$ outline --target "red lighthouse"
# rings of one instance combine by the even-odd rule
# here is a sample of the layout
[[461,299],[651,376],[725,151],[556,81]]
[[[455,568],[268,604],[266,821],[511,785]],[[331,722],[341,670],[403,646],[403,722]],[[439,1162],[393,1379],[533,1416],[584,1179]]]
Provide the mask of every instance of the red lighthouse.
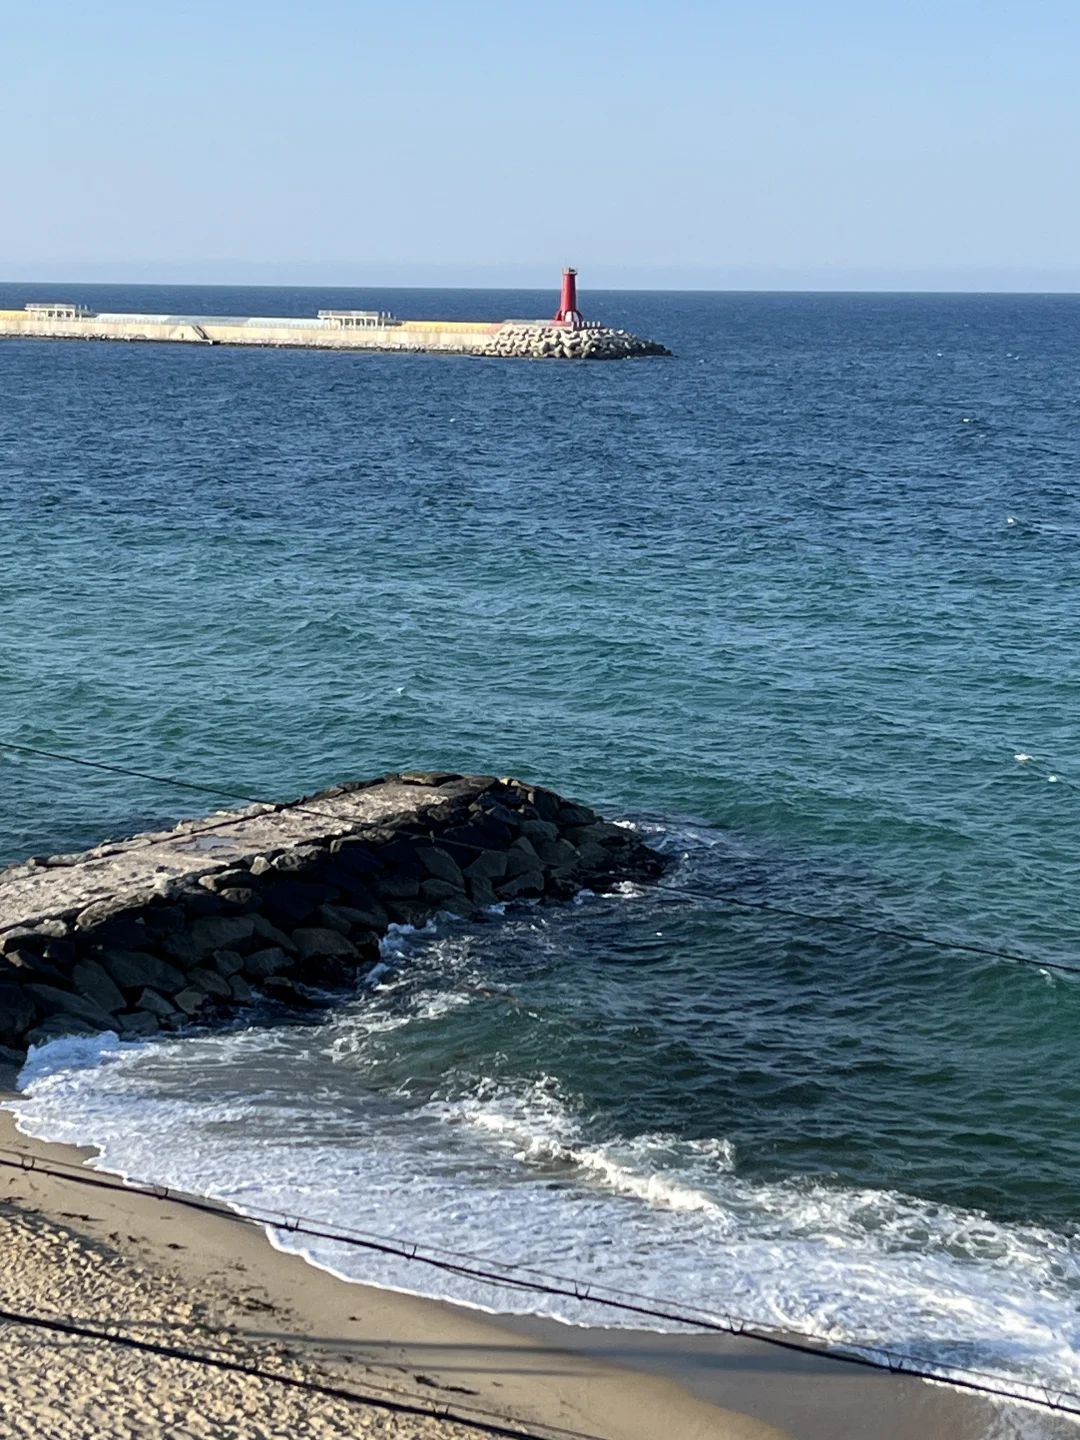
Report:
[[576,286],[576,268],[568,267],[563,270],[560,306],[553,323],[575,329],[585,323],[577,305]]

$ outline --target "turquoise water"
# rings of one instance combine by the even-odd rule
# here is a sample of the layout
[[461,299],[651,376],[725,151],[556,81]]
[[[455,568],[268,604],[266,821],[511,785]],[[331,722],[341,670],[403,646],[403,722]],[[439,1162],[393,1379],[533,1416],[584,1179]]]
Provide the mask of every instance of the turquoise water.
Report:
[[[494,771],[536,778],[644,826],[675,859],[667,894],[629,895],[402,939],[387,984],[310,1027],[52,1057],[24,1102],[40,1128],[97,1139],[119,1169],[169,1165],[132,1139],[131,1116],[186,1137],[191,1169],[170,1178],[418,1238],[555,1268],[917,1355],[1080,1387],[1076,1361],[1080,1191],[1080,983],[1053,973],[717,904],[724,894],[922,931],[1080,967],[1073,897],[1080,854],[1078,379],[1079,300],[1066,297],[883,297],[601,294],[589,313],[670,345],[674,360],[570,367],[446,358],[13,342],[0,346],[0,738],[275,798],[404,765]],[[201,801],[152,783],[4,756],[0,857],[67,849],[202,809]],[[2,287],[0,307],[55,295],[110,309],[303,314],[334,303],[452,316],[547,313],[550,295]],[[428,1290],[432,1279],[394,1272],[385,1281]]]

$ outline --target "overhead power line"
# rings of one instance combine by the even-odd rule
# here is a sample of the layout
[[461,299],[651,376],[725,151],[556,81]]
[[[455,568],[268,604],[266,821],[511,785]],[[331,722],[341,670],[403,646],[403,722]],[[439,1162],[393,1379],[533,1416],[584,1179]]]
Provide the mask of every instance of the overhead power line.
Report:
[[645,1319],[665,1321],[708,1332],[753,1339],[773,1347],[859,1367],[886,1371],[1023,1403],[1033,1403],[1055,1411],[1080,1417],[1080,1394],[1023,1381],[1013,1390],[1002,1384],[1000,1376],[978,1370],[954,1371],[946,1364],[934,1371],[917,1365],[905,1356],[882,1347],[863,1345],[844,1350],[834,1349],[826,1339],[809,1335],[798,1339],[767,1324],[732,1315],[722,1315],[659,1297],[642,1295],[521,1266],[486,1261],[468,1254],[438,1250],[412,1242],[334,1226],[307,1217],[248,1206],[241,1211],[158,1184],[120,1183],[74,1166],[44,1162],[27,1152],[0,1146],[0,1167],[29,1171],[97,1189],[140,1193],[206,1214],[263,1225],[290,1234],[339,1243],[346,1246],[425,1265],[433,1269],[509,1289],[589,1303]]
[[90,760],[62,753],[0,740],[0,748],[33,757],[72,764],[96,770],[145,780],[155,783],[219,797],[236,799],[255,804],[277,806],[281,803],[246,794],[234,789],[162,776],[128,767]]
[[544,1432],[509,1424],[504,1418],[443,1404],[431,1406],[373,1391],[365,1392],[263,1368],[258,1365],[205,1352],[106,1330],[64,1317],[33,1314],[0,1308],[0,1322],[101,1342],[155,1356],[197,1364],[205,1367],[267,1381],[320,1397],[370,1406],[390,1413],[422,1418],[451,1420],[504,1440],[589,1440],[599,1438],[557,1427],[544,1426]]
[[[754,901],[727,893],[702,891],[660,882],[653,893],[678,894],[686,898],[774,914],[813,923],[838,927],[944,950],[949,950],[1067,974],[1080,974],[1080,967],[961,941],[878,925],[841,915],[824,915],[762,901]],[[195,792],[230,798],[278,809],[286,803],[258,797],[230,788],[213,786],[155,774],[130,767],[89,760],[81,757],[0,740],[0,749],[189,790]],[[341,816],[296,802],[287,802],[288,809],[327,819],[339,820]]]
[[753,901],[727,893],[699,890],[668,884],[661,880],[655,887],[656,893],[672,893],[687,898],[769,913],[819,924],[849,929],[880,937],[897,939],[934,948],[957,951],[1041,969],[1048,969],[1080,975],[1080,967],[1032,957],[991,947],[858,921],[848,916],[808,912],[763,901]]

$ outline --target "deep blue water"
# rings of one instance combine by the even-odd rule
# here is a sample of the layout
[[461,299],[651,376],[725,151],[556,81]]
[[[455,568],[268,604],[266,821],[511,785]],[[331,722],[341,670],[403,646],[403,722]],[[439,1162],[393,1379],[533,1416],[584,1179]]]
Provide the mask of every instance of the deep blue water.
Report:
[[[396,977],[322,1028],[149,1046],[85,1069],[52,1064],[35,1123],[102,1141],[122,1169],[164,1165],[130,1139],[132,1114],[179,1127],[198,1160],[177,1179],[235,1195],[261,1166],[260,1195],[451,1246],[534,1261],[791,1324],[1074,1384],[1080,1244],[1080,983],[1049,972],[715,903],[723,893],[1080,964],[1074,896],[1080,851],[1079,297],[587,294],[587,312],[670,345],[674,359],[579,366],[415,356],[20,342],[0,346],[0,738],[277,798],[397,767],[439,766],[533,777],[642,824],[679,859],[668,883],[698,893],[629,896],[404,939]],[[204,808],[161,785],[6,756],[1,760],[0,857],[69,848]],[[447,317],[547,314],[553,295],[4,285],[0,307],[67,297],[97,308],[275,314],[348,304]],[[292,1144],[319,1149],[326,1185],[311,1187]]]

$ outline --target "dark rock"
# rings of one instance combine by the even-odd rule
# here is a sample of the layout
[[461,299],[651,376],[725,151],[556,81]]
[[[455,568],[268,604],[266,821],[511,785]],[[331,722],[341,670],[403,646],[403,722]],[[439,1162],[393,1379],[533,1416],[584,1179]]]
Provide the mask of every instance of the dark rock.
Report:
[[519,818],[512,810],[489,795],[483,795],[475,803],[473,809],[484,817],[484,822],[505,826],[508,831],[512,833],[516,832],[520,823]]
[[498,897],[489,879],[482,876],[468,880],[468,893],[475,904],[485,909],[497,903]]
[[438,787],[448,782],[457,781],[461,778],[457,773],[437,771],[414,771],[401,774],[400,778],[404,783],[421,785],[431,787]]
[[447,782],[439,786],[440,793],[451,801],[474,801],[482,791],[482,787],[476,784],[474,779],[462,777],[453,781]]
[[525,791],[527,800],[535,809],[539,818],[544,821],[559,824],[559,817],[562,804],[559,796],[553,792],[539,787],[531,787]]
[[188,916],[182,905],[170,904],[149,909],[144,918],[144,922],[148,929],[158,935],[172,934],[182,930],[188,924]]
[[507,853],[507,866],[506,873],[509,878],[540,869],[541,863],[538,854],[530,841],[524,837],[520,837],[510,848]]
[[577,881],[573,876],[552,872],[545,878],[545,895],[553,899],[562,900],[568,900],[580,891],[580,887]]
[[98,962],[91,960],[84,960],[73,967],[71,979],[77,991],[87,996],[103,1010],[112,1013],[123,1011],[126,1007],[126,1001],[118,986]]
[[461,869],[446,851],[436,846],[420,848],[417,852],[422,863],[431,875],[454,886],[459,890],[464,888],[464,877]]
[[318,908],[313,918],[318,921],[320,926],[335,931],[340,934],[347,937],[354,924],[341,911],[341,907],[326,905]]
[[380,934],[370,930],[361,930],[352,931],[350,938],[358,953],[360,961],[365,964],[377,962],[380,955]]
[[43,957],[63,969],[69,969],[74,963],[77,956],[76,946],[68,939],[47,938],[41,952]]
[[368,840],[360,837],[343,837],[331,843],[330,854],[320,865],[320,875],[330,883],[338,883],[336,877],[340,871],[361,878],[378,876],[385,868],[374,852]]
[[253,918],[246,916],[215,916],[199,918],[192,926],[190,932],[192,940],[202,955],[217,949],[231,948],[251,938],[255,932]]
[[193,885],[182,890],[179,897],[188,912],[198,917],[208,917],[220,914],[224,908],[221,900],[213,893]]
[[220,975],[227,979],[241,970],[244,962],[243,957],[239,952],[227,949],[221,949],[214,952],[211,957],[215,968]]
[[295,847],[276,856],[271,862],[272,869],[279,874],[293,876],[301,875],[313,869],[323,857],[324,852],[316,846],[308,845]]
[[189,972],[188,979],[191,984],[196,985],[210,995],[219,998],[227,999],[231,998],[231,988],[228,980],[215,970],[204,967],[195,967]]
[[566,839],[560,838],[553,842],[544,840],[537,840],[532,843],[540,859],[546,866],[557,867],[573,866],[579,859],[578,852],[572,843]]
[[31,982],[64,984],[65,977],[61,970],[50,962],[31,952],[20,950],[13,950],[4,957],[3,972],[20,984]]
[[168,1018],[176,1013],[175,1007],[154,990],[149,987],[142,991],[136,1003],[136,1009],[147,1011],[159,1018]]
[[251,938],[255,932],[253,919],[248,916],[219,916],[204,916],[196,920],[188,930],[166,938],[162,946],[168,954],[184,964],[193,964],[213,950],[232,948]]
[[25,1050],[21,1048],[16,1048],[0,1043],[0,1064],[21,1068],[25,1060]]
[[114,1027],[114,1020],[110,1013],[88,997],[60,989],[54,986],[39,984],[30,984],[26,988],[46,1016],[60,1014],[74,1016],[103,1032]]
[[0,952],[7,954],[15,950],[19,950],[37,955],[41,955],[49,938],[36,929],[25,926],[18,926],[3,933],[0,937]]
[[396,901],[415,899],[419,894],[419,883],[417,879],[406,875],[391,875],[384,878],[379,884],[379,893],[388,911],[391,907],[386,902],[391,900]]
[[276,927],[264,916],[256,914],[252,918],[255,935],[261,939],[269,941],[272,946],[279,947],[291,953],[295,953],[295,947],[288,935]]
[[357,927],[380,932],[384,930],[388,922],[388,917],[384,908],[373,897],[367,905],[336,905],[319,907],[317,915],[321,923],[333,929],[337,929],[347,934]]
[[171,993],[182,988],[185,982],[182,972],[165,961],[145,952],[105,949],[101,955],[101,964],[118,986],[123,990],[141,990],[146,986],[162,992]]
[[460,864],[464,863],[458,851],[463,847],[477,851],[486,849],[501,850],[507,848],[515,834],[509,827],[483,815],[479,815],[465,824],[448,828],[439,838],[440,845],[448,850]]
[[337,889],[329,885],[288,879],[274,881],[264,887],[262,894],[262,911],[272,923],[282,928],[288,929],[306,919],[319,904],[334,900],[338,895]]
[[37,1012],[32,997],[26,993],[22,986],[0,979],[0,1041],[7,1043],[17,1040],[33,1023]]
[[189,1017],[193,1017],[208,1004],[209,998],[206,992],[199,988],[192,986],[182,990],[173,997],[176,1007]]
[[261,988],[267,997],[294,1008],[307,1010],[317,1008],[317,1002],[301,992],[293,982],[285,977],[275,976],[266,979]]
[[254,879],[249,869],[240,867],[201,876],[198,883],[204,888],[218,894],[230,888],[251,888]]
[[246,956],[244,962],[244,970],[249,977],[258,981],[278,972],[291,968],[293,960],[281,947],[270,947]]
[[338,957],[320,956],[313,957],[305,964],[304,979],[306,984],[320,988],[340,990],[353,988],[355,981],[356,965],[348,964]]
[[159,1026],[157,1016],[145,1010],[139,1010],[120,1014],[117,1018],[122,1036],[149,1036],[158,1032]]
[[538,840],[542,841],[555,842],[559,840],[560,836],[558,827],[552,823],[538,819],[527,819],[522,821],[520,833],[535,845]]
[[239,911],[245,911],[253,909],[259,902],[259,891],[249,887],[242,888],[236,887],[218,891],[219,897],[230,910]]
[[386,865],[392,867],[396,874],[414,878],[418,880],[425,878],[428,873],[427,869],[418,856],[414,839],[398,838],[385,845],[380,852],[380,857]]
[[564,827],[564,837],[580,847],[587,844],[596,844],[619,847],[631,843],[633,835],[626,827],[602,821],[587,825]]
[[601,845],[590,842],[584,842],[578,847],[579,863],[582,870],[587,874],[610,869],[612,862],[612,853]]
[[[92,903],[77,914],[75,922],[76,928],[83,931],[96,930],[107,923],[120,925],[125,922],[136,923],[134,916],[131,912],[137,907],[133,896],[125,895]],[[110,939],[104,943],[114,943]]]
[[336,930],[320,927],[311,927],[294,930],[292,938],[301,960],[307,960],[315,956],[328,956],[357,958],[358,953],[350,941]]
[[433,904],[443,907],[446,902],[457,900],[465,902],[467,898],[464,892],[464,879],[460,885],[456,885],[437,877],[433,877],[421,883],[420,892],[424,899]]
[[545,882],[543,874],[538,870],[521,873],[505,881],[498,886],[499,899],[508,899],[527,896],[537,896],[543,893]]
[[422,928],[431,917],[431,906],[417,899],[404,898],[400,899],[388,899],[385,907],[393,923],[410,925],[416,928]]
[[245,979],[240,975],[234,975],[230,981],[232,998],[236,1004],[251,1004],[254,998],[253,992]]
[[55,1039],[71,1035],[93,1035],[101,1033],[101,1027],[93,1023],[89,1023],[70,1013],[58,1013],[49,1016],[25,1034],[24,1039],[28,1045],[43,1045]]
[[487,850],[481,851],[477,859],[467,866],[464,872],[465,876],[471,879],[478,879],[482,878],[490,880],[497,879],[505,876],[507,868],[507,857],[505,851]]
[[589,808],[573,802],[562,802],[559,807],[556,822],[561,828],[588,825],[596,822],[601,818]]

